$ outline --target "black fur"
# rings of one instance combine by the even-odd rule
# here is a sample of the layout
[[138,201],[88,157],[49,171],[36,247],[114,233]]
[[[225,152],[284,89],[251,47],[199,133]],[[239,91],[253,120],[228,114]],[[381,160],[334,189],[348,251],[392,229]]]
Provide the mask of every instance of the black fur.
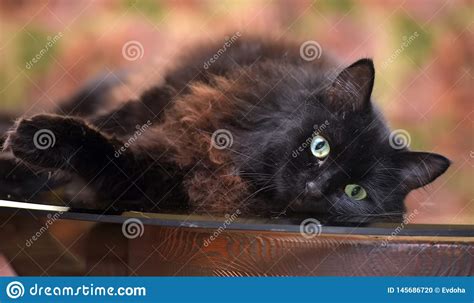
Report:
[[[173,111],[183,99],[191,96],[190,106],[208,103],[191,88],[198,85],[218,90],[222,81],[235,88],[231,93],[223,92],[229,103],[229,109],[216,110],[209,100],[208,123],[198,129],[182,129],[181,132],[211,133],[218,129],[226,129],[232,134],[233,144],[224,151],[235,173],[247,187],[248,195],[224,202],[238,206],[245,203],[245,209],[252,213],[275,212],[279,213],[312,212],[357,215],[380,214],[400,214],[404,211],[403,200],[411,190],[426,185],[444,172],[449,167],[449,160],[440,155],[393,149],[389,143],[389,129],[370,98],[374,81],[374,68],[371,60],[363,59],[344,69],[326,57],[309,63],[300,57],[298,45],[243,38],[236,42],[207,69],[203,69],[203,62],[217,51],[212,47],[199,48],[181,61],[180,65],[168,73],[164,83],[145,92],[140,100],[130,102],[104,115],[94,115],[90,104],[82,105],[73,101],[67,105],[71,113],[89,113],[82,117],[69,117],[54,115],[40,115],[19,120],[9,135],[5,145],[19,160],[49,169],[60,169],[89,181],[89,186],[107,203],[99,208],[109,208],[112,204],[117,208],[156,211],[165,208],[202,208],[213,212],[211,203],[191,189],[190,184],[200,178],[212,178],[221,174],[221,167],[229,167],[227,161],[220,166],[210,166],[200,159],[193,158],[194,142],[174,137],[176,141],[165,143],[160,126],[173,116]],[[315,158],[308,147],[301,146],[313,137],[315,130],[329,142],[331,149],[329,156],[322,161]],[[33,136],[41,129],[51,130],[55,136],[55,145],[45,151],[34,147]],[[344,186],[354,183],[361,185],[368,193],[367,199],[356,201],[344,194]],[[144,125],[148,120],[152,126],[117,158],[116,153],[136,131],[136,125]],[[184,153],[191,161],[179,160],[178,153]],[[208,191],[210,196],[216,189],[209,187],[200,191]],[[206,144],[201,150],[213,149]],[[101,100],[94,100],[95,109]],[[308,190],[309,182],[314,186]],[[124,201],[135,201],[132,205]]]

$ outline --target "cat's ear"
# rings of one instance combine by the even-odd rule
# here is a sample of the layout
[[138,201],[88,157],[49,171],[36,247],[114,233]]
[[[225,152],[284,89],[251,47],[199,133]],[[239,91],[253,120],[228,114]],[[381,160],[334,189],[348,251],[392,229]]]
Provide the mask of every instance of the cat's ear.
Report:
[[343,108],[354,111],[361,110],[370,104],[370,98],[372,91],[374,82],[375,72],[373,63],[371,59],[361,59],[343,70],[337,77],[328,89],[328,93],[331,101]]
[[403,182],[408,189],[413,189],[421,187],[428,184],[433,181],[447,170],[451,163],[449,159],[441,155],[433,153],[404,151],[404,152],[395,153],[394,160],[397,166],[401,169]]

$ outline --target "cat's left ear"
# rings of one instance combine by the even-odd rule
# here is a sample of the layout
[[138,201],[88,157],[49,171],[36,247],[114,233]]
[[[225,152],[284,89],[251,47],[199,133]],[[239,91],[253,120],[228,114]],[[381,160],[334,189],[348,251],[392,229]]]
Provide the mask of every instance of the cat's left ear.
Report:
[[328,94],[331,101],[343,108],[354,111],[361,110],[370,104],[370,98],[374,83],[375,72],[373,63],[371,59],[361,59],[343,70],[337,77],[331,85],[328,91]]
[[435,153],[419,152],[404,151],[395,154],[394,159],[395,165],[401,169],[403,183],[410,190],[424,186],[430,183],[446,171],[450,165],[450,160],[443,156]]

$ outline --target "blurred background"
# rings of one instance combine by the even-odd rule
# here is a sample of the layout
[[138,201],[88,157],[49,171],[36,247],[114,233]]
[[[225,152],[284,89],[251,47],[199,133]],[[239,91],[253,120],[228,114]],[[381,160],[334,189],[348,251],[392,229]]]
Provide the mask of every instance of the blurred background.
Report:
[[[403,1],[253,1],[214,1],[206,0],[154,1],[148,0],[40,1],[0,0],[0,112],[27,112],[37,107],[51,106],[58,100],[71,94],[88,79],[102,73],[108,73],[123,69],[137,69],[159,61],[165,61],[170,54],[186,50],[185,46],[201,39],[219,40],[225,30],[247,32],[267,32],[273,36],[317,41],[323,52],[332,53],[348,64],[362,57],[373,57],[376,67],[376,79],[374,96],[393,128],[406,130],[410,136],[410,147],[415,150],[433,151],[449,157],[454,163],[445,174],[430,186],[412,193],[407,200],[411,223],[437,223],[474,224],[474,134],[473,129],[474,85],[472,68],[474,61],[473,17],[474,5],[473,0],[445,1],[425,0]],[[122,53],[128,42],[140,45],[139,55],[132,58]]]

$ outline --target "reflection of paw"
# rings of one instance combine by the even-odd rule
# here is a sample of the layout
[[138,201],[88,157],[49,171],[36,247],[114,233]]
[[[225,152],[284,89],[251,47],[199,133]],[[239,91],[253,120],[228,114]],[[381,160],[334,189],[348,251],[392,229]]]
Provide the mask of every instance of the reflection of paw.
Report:
[[51,115],[38,115],[28,119],[23,119],[18,122],[15,127],[10,133],[5,143],[5,148],[11,150],[16,157],[32,164],[44,167],[53,168],[59,168],[81,147],[77,146],[76,141],[81,139],[77,137],[84,134],[86,126],[80,121],[75,119]]
[[15,199],[20,200],[29,199],[43,191],[49,186],[51,185],[49,175],[48,173],[38,172],[27,166],[20,163],[9,153],[0,153],[0,199]]

